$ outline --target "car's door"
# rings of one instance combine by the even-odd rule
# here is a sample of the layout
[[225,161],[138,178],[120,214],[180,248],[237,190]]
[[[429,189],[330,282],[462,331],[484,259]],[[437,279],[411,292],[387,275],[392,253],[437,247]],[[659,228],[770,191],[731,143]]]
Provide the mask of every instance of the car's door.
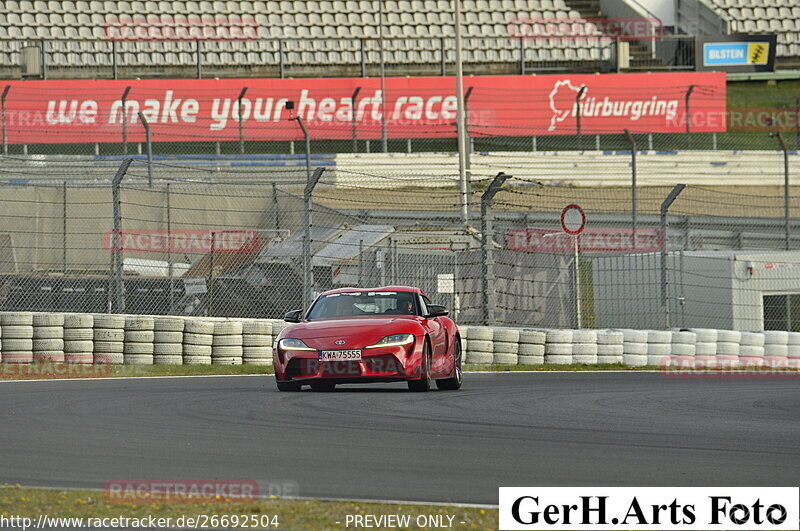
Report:
[[[431,376],[435,378],[440,377],[445,377],[449,375],[449,367],[447,363],[447,349],[448,347],[446,330],[438,318],[423,318],[431,340],[432,355]],[[428,314],[428,306],[432,302],[424,295],[420,295],[419,299],[421,312],[423,316]]]

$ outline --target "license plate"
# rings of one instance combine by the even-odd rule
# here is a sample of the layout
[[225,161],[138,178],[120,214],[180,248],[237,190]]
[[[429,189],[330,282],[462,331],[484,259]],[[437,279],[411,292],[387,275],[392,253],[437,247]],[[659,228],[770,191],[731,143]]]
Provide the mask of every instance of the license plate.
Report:
[[318,351],[318,360],[323,361],[357,361],[362,359],[362,351],[360,350],[326,350]]

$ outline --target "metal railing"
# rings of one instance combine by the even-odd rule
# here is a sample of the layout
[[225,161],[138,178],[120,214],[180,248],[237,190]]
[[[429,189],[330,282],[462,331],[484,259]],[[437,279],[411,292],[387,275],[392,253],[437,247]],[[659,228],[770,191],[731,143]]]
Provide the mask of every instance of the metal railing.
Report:
[[[212,40],[178,40],[128,41],[72,39],[22,41],[18,40],[0,40],[0,77],[76,78],[191,77],[270,77],[349,76],[373,77],[378,75],[380,47],[377,39],[366,38],[338,39],[332,38],[286,39]],[[525,74],[544,71],[559,72],[615,72],[612,38],[585,36],[580,42],[573,39],[520,39],[507,36],[463,38],[465,74]],[[384,61],[387,75],[452,75],[455,69],[455,40],[448,37],[384,39]],[[37,48],[42,68],[23,68],[23,48]]]

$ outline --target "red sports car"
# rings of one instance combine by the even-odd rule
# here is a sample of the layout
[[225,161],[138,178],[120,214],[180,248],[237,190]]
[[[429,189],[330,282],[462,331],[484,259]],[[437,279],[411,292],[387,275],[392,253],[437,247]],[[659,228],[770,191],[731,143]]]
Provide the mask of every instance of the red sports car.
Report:
[[305,384],[318,391],[332,391],[337,383],[353,383],[407,381],[410,391],[428,391],[434,379],[439,390],[458,390],[462,381],[461,358],[461,342],[458,329],[443,306],[433,304],[418,287],[391,286],[374,289],[343,288],[325,292],[318,297],[305,314],[300,309],[287,313],[284,320],[294,324],[284,329],[276,339],[274,351],[274,367],[278,390],[283,391],[298,391]]

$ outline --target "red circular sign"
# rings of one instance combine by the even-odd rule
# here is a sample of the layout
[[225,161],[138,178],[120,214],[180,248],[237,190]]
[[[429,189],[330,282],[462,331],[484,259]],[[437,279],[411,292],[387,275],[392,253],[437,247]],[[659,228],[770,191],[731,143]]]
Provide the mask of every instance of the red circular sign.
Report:
[[563,209],[561,215],[561,221],[562,229],[567,233],[573,235],[579,234],[584,230],[586,222],[586,217],[581,207],[576,204],[570,204]]

